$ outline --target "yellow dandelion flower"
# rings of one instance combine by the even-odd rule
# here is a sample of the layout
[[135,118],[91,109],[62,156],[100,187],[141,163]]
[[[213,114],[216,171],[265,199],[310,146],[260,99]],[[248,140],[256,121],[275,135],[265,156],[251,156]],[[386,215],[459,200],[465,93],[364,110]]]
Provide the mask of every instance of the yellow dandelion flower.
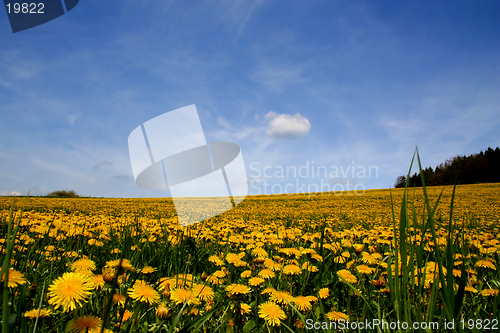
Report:
[[83,316],[70,321],[67,326],[67,330],[71,332],[84,333],[86,333],[92,330],[101,328],[102,322],[98,317],[92,316]]
[[379,262],[379,264],[378,265],[383,268],[386,269],[388,268],[388,264],[384,262]]
[[283,266],[281,263],[279,263],[273,262],[265,266],[266,268],[272,271],[276,272],[281,270]]
[[261,284],[265,281],[263,278],[259,277],[254,277],[249,279],[248,284],[251,286],[257,286]]
[[87,272],[91,272],[95,270],[96,266],[95,262],[89,259],[79,259],[74,262],[71,266],[71,270],[74,272],[83,272],[81,273]]
[[334,311],[332,311],[326,314],[326,318],[330,320],[331,321],[337,321],[341,320],[343,321],[347,321],[349,320],[349,316],[343,313]]
[[147,267],[142,268],[140,272],[140,273],[145,274],[150,274],[156,271],[157,269],[150,266],[145,266]]
[[378,263],[378,260],[372,255],[367,252],[362,252],[362,262],[363,262],[369,265],[374,265]]
[[325,299],[329,297],[330,293],[329,294],[329,289],[327,288],[323,288],[319,290],[318,295],[321,299]]
[[359,253],[359,252],[363,251],[364,247],[364,245],[362,244],[354,244],[353,246],[355,250],[355,251]]
[[320,255],[316,253],[312,253],[311,256],[311,258],[317,260],[315,261],[323,262],[323,257]]
[[[434,281],[437,277],[437,272],[436,272],[429,274],[425,276],[424,283],[424,287],[426,288],[430,288],[432,283],[434,283]],[[418,280],[417,281],[418,283]]]
[[313,265],[308,262],[305,262],[301,267],[302,269],[312,272],[317,272],[318,270],[318,268],[317,267]]
[[128,294],[131,298],[138,301],[143,303],[154,304],[160,302],[160,296],[158,292],[152,287],[142,280],[137,280],[133,286],[133,287],[129,289]]
[[305,311],[310,310],[312,309],[312,305],[310,301],[307,297],[303,296],[295,296],[293,300],[294,303],[296,308],[300,311]]
[[267,324],[271,326],[281,325],[281,321],[287,318],[285,313],[280,306],[273,302],[269,301],[260,305],[259,304],[259,309],[258,313],[260,318],[266,320]]
[[273,259],[269,258],[266,258],[263,263],[264,266],[267,267],[274,264],[274,263]]
[[[435,262],[427,262],[425,270],[429,273],[438,272],[439,270],[439,264]],[[441,267],[443,274],[446,274],[447,270],[445,267]],[[422,273],[424,270],[424,268],[422,268]]]
[[350,270],[352,266],[356,263],[356,259],[354,259],[350,261],[346,264],[346,268],[349,270]]
[[345,282],[346,281],[349,283],[353,284],[357,282],[357,278],[349,271],[344,269],[345,270],[340,270],[336,273],[339,277],[341,282]]
[[192,286],[194,282],[194,276],[191,274],[178,274],[177,276],[170,279],[170,284],[172,288],[177,288],[184,287],[188,288],[192,287]]
[[[123,259],[121,265],[121,266],[124,270],[131,271],[135,271],[135,269],[132,265],[128,259]],[[120,259],[116,259],[116,260],[106,262],[106,267],[110,267],[115,268],[120,264]]]
[[306,299],[310,302],[314,303],[318,301],[318,298],[314,296],[310,296],[312,295],[308,296],[305,296]]
[[212,288],[208,286],[202,284],[198,284],[194,286],[193,285],[192,291],[195,297],[196,297],[203,301],[207,301],[213,299],[214,297],[214,292]]
[[255,257],[257,258],[253,259],[253,263],[258,265],[259,264],[263,263],[265,260],[266,259],[259,257]]
[[133,312],[130,311],[126,309],[123,314],[122,322],[125,322],[133,316]]
[[238,260],[232,263],[235,267],[243,267],[248,265],[245,261],[241,260]]
[[284,266],[283,271],[284,274],[289,275],[297,275],[301,273],[302,271],[302,269],[298,266],[294,264],[290,265],[288,265]]
[[484,289],[480,291],[479,294],[483,296],[497,296],[499,292],[498,290],[494,289]]
[[255,257],[263,258],[267,258],[269,256],[265,249],[261,248],[262,247],[258,247],[252,250],[252,255]]
[[350,252],[346,251],[342,252],[341,256],[345,258],[350,258],[351,256]]
[[478,260],[480,261],[476,262],[475,267],[488,268],[494,270],[496,270],[495,264],[488,260]]
[[302,254],[300,250],[295,248],[283,248],[279,250],[280,253],[284,253],[287,256],[291,257],[293,256],[299,259]]
[[[26,283],[26,279],[24,278],[24,274],[18,271],[11,268],[8,273],[8,286],[9,288],[13,288],[19,285],[25,284]],[[1,281],[2,281],[3,283],[5,274],[4,274]]]
[[250,305],[249,305],[245,303],[242,303],[240,304],[241,308],[241,313],[242,315],[247,314],[251,312],[251,308]]
[[465,289],[465,291],[476,293],[479,291],[475,288],[470,286],[466,286]]
[[114,304],[118,304],[122,306],[124,306],[126,298],[126,295],[120,294],[121,293],[116,293],[114,294],[112,299]]
[[225,289],[229,296],[236,295],[242,295],[247,294],[251,292],[251,289],[248,287],[244,285],[240,284],[232,284],[228,286]]
[[270,300],[277,303],[285,305],[286,304],[293,302],[294,298],[293,297],[289,292],[285,291],[275,291],[271,293],[271,295]]
[[170,299],[177,304],[182,304],[186,302],[187,302],[188,305],[194,304],[195,305],[199,305],[200,301],[192,291],[191,289],[184,288],[180,288],[172,291],[170,295]]
[[[386,283],[387,282],[383,276],[380,276],[378,280],[374,280],[370,281],[374,286],[379,287],[384,286]],[[417,279],[417,283],[418,285],[418,281]]]
[[103,278],[103,275],[99,274],[100,275],[94,275],[90,276],[88,282],[92,287],[92,289],[96,289],[101,288],[105,285],[105,282]]
[[[101,333],[101,328],[97,328],[95,329],[89,330],[88,333]],[[115,333],[112,330],[104,328],[103,333]]]
[[200,313],[200,309],[195,307],[194,307],[190,310],[190,314],[195,316],[199,314]]
[[273,278],[275,277],[275,273],[270,269],[263,269],[257,274],[261,277],[265,279]]
[[366,265],[358,265],[357,267],[356,265],[356,270],[361,274],[372,274],[374,271],[374,269]]
[[43,308],[41,309],[35,309],[28,311],[24,313],[24,317],[30,318],[31,319],[35,319],[39,317],[41,318],[44,317],[50,316],[52,313],[50,309]]
[[217,266],[223,266],[224,264],[223,260],[217,256],[215,255],[211,255],[213,256],[210,256],[208,260],[213,263]]
[[[216,270],[218,271],[215,271],[212,275],[217,278],[223,278],[227,275],[226,272],[225,272],[221,270]],[[251,271],[250,272],[251,274]]]
[[302,251],[301,249],[301,254],[311,254],[316,253],[314,249],[313,248],[309,248],[303,249],[301,247]]
[[65,256],[72,258],[74,257],[78,257],[78,253],[74,251],[69,251],[71,252],[65,252]]
[[160,277],[159,282],[158,289],[163,292],[165,290],[169,291],[170,289],[170,282],[171,282],[169,278],[165,277],[161,278]]
[[342,264],[347,262],[347,259],[345,257],[341,256],[338,256],[334,258],[334,262],[337,263],[338,263]]
[[72,273],[64,273],[62,277],[57,278],[48,288],[49,304],[54,305],[55,309],[62,307],[64,312],[76,309],[77,305],[81,306],[91,294],[92,285],[88,283],[89,279],[86,275],[74,272]]
[[277,289],[270,287],[268,287],[264,289],[261,293],[262,294],[271,294],[277,291],[275,290]]
[[235,253],[228,253],[226,256],[226,260],[229,264],[233,264],[241,259],[239,255]]
[[217,277],[212,275],[207,278],[207,282],[211,283],[215,285],[219,285],[223,283],[224,283],[224,279],[217,278]]
[[250,270],[246,270],[239,275],[243,278],[247,278],[251,276],[252,275],[252,271]]

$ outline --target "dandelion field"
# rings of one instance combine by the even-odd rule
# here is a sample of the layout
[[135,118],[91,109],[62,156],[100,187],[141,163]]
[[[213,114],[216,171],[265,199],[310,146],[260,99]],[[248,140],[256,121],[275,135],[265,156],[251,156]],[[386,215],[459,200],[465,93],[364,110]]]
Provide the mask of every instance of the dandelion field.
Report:
[[[362,196],[350,193],[250,196],[234,209],[204,222],[183,228],[179,227],[171,199],[19,198],[0,197],[0,235],[2,274],[8,273],[8,279],[2,279],[2,332],[307,332],[306,319],[327,322],[343,319],[354,321],[377,318],[393,321],[444,323],[451,320],[498,319],[500,305],[498,264],[500,249],[500,184],[479,184],[454,187],[435,187],[387,190],[367,190]],[[486,328],[475,325],[458,331],[484,332]],[[394,331],[379,328],[372,331]]]

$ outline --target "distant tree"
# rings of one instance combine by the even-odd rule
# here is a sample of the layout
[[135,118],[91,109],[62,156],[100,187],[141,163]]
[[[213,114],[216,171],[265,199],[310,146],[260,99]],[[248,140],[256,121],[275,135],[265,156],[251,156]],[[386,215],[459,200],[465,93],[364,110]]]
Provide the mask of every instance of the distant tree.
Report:
[[[444,163],[439,164],[434,170],[430,167],[425,168],[422,172],[425,184],[430,186],[435,185],[469,184],[492,182],[500,182],[500,148],[493,149],[489,146],[488,149],[477,154],[472,154],[468,156],[457,156],[450,159],[446,159]],[[416,173],[407,179],[410,187],[422,187],[422,178],[420,173]],[[403,179],[407,180],[404,176],[399,176],[396,181],[394,187],[404,187]]]
[[404,176],[399,176],[399,178],[398,176],[394,185],[395,188],[404,188],[406,183],[406,177]]
[[47,194],[47,197],[65,197],[76,198],[81,196],[79,195],[78,195],[76,191],[72,190],[56,190],[58,191],[54,191]]
[[423,170],[424,179],[425,183],[428,186],[430,186],[434,185],[434,172],[432,168],[433,167],[428,167]]

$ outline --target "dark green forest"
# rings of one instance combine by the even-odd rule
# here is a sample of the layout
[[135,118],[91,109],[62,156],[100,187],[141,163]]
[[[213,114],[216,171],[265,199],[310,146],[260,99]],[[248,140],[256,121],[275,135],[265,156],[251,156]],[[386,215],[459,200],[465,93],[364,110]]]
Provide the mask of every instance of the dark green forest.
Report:
[[[448,159],[434,168],[428,167],[422,170],[426,186],[448,185],[459,184],[465,184],[488,183],[500,182],[500,148],[492,149],[490,146],[485,152],[481,151],[480,153],[467,156],[458,156]],[[422,182],[420,173],[416,173],[412,176],[410,176],[408,184],[411,187],[422,187]],[[406,176],[399,176],[394,185],[397,188],[405,187],[406,181]]]

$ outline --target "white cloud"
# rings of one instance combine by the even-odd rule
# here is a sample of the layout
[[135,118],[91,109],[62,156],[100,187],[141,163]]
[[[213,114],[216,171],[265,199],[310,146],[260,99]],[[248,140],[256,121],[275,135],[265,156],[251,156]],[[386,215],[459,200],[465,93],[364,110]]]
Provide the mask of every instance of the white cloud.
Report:
[[0,195],[3,196],[20,196],[23,194],[17,191],[11,191],[13,192],[7,191],[2,191],[4,192],[0,192]]
[[270,120],[269,124],[269,128],[266,130],[266,134],[273,137],[284,138],[297,138],[305,135],[310,132],[311,126],[309,120],[301,115],[299,112],[294,115],[286,114],[279,114],[273,111],[271,111],[265,115],[265,120]]

